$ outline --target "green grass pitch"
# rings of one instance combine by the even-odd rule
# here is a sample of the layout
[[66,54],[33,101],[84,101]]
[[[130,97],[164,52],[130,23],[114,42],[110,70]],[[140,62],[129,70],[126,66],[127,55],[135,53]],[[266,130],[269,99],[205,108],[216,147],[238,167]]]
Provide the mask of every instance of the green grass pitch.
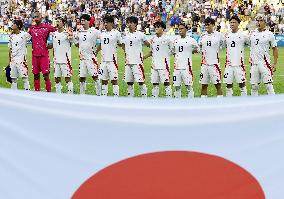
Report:
[[[277,70],[274,75],[274,86],[276,94],[284,93],[284,48],[279,47],[279,57],[278,61]],[[125,63],[124,54],[121,48],[119,48],[118,51],[119,76],[120,96],[127,96],[127,85],[124,81],[124,65]],[[79,64],[78,49],[73,46],[72,49],[72,59],[73,75],[72,80],[74,84],[74,93],[77,94],[79,93],[79,79],[78,72]],[[200,64],[201,57],[200,54],[193,54],[193,61],[194,85],[195,96],[200,96],[200,86],[199,82]],[[146,82],[148,89],[148,96],[151,96],[152,84],[151,86],[150,79],[151,57],[144,62]],[[7,45],[1,43],[0,48],[1,56],[0,63],[0,67],[5,67],[8,63],[8,49]],[[28,55],[29,77],[32,91],[33,89],[33,76],[31,72],[32,65],[31,64],[31,45],[28,45]],[[93,82],[90,76],[87,80],[87,89],[86,94],[95,94],[95,90]],[[5,74],[2,69],[0,72],[0,87],[10,88],[10,84],[6,82]],[[245,51],[245,60],[247,75],[247,81],[249,78],[249,72],[250,66],[248,62],[249,54],[249,50],[248,47]],[[224,70],[225,54],[225,50],[222,50],[220,56],[222,73]],[[214,86],[210,85],[208,89],[208,96],[216,96],[216,91]],[[234,84],[234,95],[240,96],[240,92],[237,84]],[[55,92],[54,84],[53,71],[53,64],[51,63],[51,77],[53,86],[52,91]],[[135,84],[135,96],[140,96],[140,90],[137,84]],[[260,88],[260,94],[267,94],[264,85],[262,84]],[[160,96],[165,96],[163,85],[161,85]],[[41,78],[41,86],[42,90],[45,88],[43,78]],[[171,59],[171,75],[173,71],[173,56]],[[67,91],[64,80],[61,85],[64,85],[63,92]],[[186,91],[183,85],[182,91],[182,95],[185,96]],[[23,84],[20,79],[19,89],[23,89]],[[144,47],[143,51],[145,53],[149,51],[149,48]],[[112,93],[112,87],[109,83],[109,93]],[[248,81],[247,86],[249,94],[250,92],[250,85]],[[222,84],[223,91],[225,94],[225,84]],[[52,55],[50,52],[50,59],[52,60]],[[100,61],[100,54],[98,58]]]

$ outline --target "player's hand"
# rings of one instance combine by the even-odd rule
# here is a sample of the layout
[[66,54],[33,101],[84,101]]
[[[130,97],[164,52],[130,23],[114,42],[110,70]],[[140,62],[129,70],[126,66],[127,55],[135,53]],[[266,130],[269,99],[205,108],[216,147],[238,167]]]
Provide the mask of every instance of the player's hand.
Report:
[[48,50],[49,49],[52,49],[53,47],[53,43],[52,45],[51,43],[47,45]]

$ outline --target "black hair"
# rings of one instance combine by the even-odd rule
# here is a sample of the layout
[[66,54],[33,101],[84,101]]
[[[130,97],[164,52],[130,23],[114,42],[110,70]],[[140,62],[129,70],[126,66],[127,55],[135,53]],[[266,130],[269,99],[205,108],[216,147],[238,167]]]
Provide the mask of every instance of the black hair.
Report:
[[23,24],[22,20],[18,19],[16,19],[16,21],[15,19],[13,23],[17,25],[18,29],[21,30],[23,26]]
[[114,23],[114,18],[112,16],[108,15],[107,15],[103,18],[103,22],[106,23]]
[[137,26],[138,22],[138,18],[134,16],[131,16],[126,19],[126,23],[135,23]]
[[241,22],[240,18],[236,15],[233,15],[229,20],[229,21],[234,20],[236,20],[239,24]]
[[206,24],[210,24],[215,25],[215,20],[213,18],[207,17],[204,22]]
[[178,26],[184,26],[188,31],[188,26],[183,22],[182,22],[178,24],[180,25]]
[[60,16],[56,17],[57,20],[61,20],[64,25],[66,22],[65,18]]
[[83,20],[90,21],[91,19],[90,15],[86,14],[82,14],[80,18],[80,20],[85,19]]
[[154,27],[156,28],[159,27],[163,27],[161,28],[166,29],[166,24],[165,23],[161,21],[158,21],[154,23]]

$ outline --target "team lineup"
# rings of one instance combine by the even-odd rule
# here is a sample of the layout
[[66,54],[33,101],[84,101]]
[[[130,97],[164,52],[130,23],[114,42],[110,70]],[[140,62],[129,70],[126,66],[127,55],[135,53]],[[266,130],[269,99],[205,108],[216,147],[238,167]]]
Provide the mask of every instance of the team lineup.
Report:
[[[65,29],[65,21],[62,17],[57,17],[57,27],[41,23],[41,12],[34,12],[34,18],[35,24],[27,32],[21,31],[23,24],[21,20],[15,20],[12,27],[13,31],[10,37],[9,46],[12,89],[17,89],[18,78],[24,79],[24,89],[30,90],[30,85],[28,79],[28,68],[26,59],[27,51],[27,42],[32,38],[32,72],[34,76],[34,91],[40,91],[40,73],[42,73],[45,81],[46,92],[51,92],[49,49],[53,49],[54,56],[53,61],[56,94],[62,92],[61,77],[65,80],[69,94],[73,93],[71,54],[72,43],[79,48],[79,70],[80,94],[86,94],[86,77],[91,76],[98,96],[109,96],[108,85],[110,80],[114,96],[119,96],[117,48],[121,47],[125,54],[125,70],[124,79],[127,84],[127,90],[128,96],[134,96],[134,83],[138,82],[142,98],[147,96],[147,87],[145,83],[145,76],[143,62],[150,57],[152,57],[151,73],[152,97],[159,97],[159,84],[164,84],[166,97],[172,97],[173,92],[175,98],[181,98],[181,85],[184,84],[189,98],[194,98],[192,63],[192,55],[199,52],[202,56],[200,73],[201,97],[208,97],[208,86],[211,82],[216,87],[217,97],[223,96],[221,85],[223,81],[226,85],[226,96],[233,96],[233,82],[238,83],[242,96],[247,96],[246,79],[246,73],[244,63],[244,52],[245,46],[250,46],[250,73],[251,95],[258,96],[259,83],[263,82],[269,95],[274,95],[273,80],[273,72],[275,72],[278,59],[277,43],[272,32],[266,30],[266,18],[262,15],[256,16],[257,29],[248,33],[238,31],[240,20],[238,16],[232,16],[230,20],[231,32],[223,34],[215,30],[215,20],[209,17],[205,19],[206,32],[201,35],[199,42],[187,35],[188,28],[184,23],[179,24],[179,36],[173,39],[165,34],[166,25],[159,21],[154,24],[156,35],[148,41],[145,34],[136,30],[139,20],[133,16],[127,18],[128,32],[122,34],[114,28],[114,18],[106,15],[103,19],[104,30],[98,30],[89,25],[91,17],[85,13],[80,18],[82,29],[74,33],[69,29]],[[222,48],[226,49],[225,73],[221,74],[219,55]],[[174,55],[174,72],[170,73],[170,55]],[[53,38],[52,46],[46,42],[50,33]],[[143,46],[150,47],[150,52],[144,55]],[[101,64],[97,59],[97,55],[101,51]],[[270,57],[270,48],[273,52],[273,61]],[[172,91],[171,80],[174,86]]]

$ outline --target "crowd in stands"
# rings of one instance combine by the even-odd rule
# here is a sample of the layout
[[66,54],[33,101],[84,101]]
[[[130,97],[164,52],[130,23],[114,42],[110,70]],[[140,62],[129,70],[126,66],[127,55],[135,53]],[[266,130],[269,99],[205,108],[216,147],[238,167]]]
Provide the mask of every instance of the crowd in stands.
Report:
[[[94,1],[82,0],[11,0],[9,5],[5,4],[1,5],[0,16],[0,32],[9,32],[13,19],[19,17],[24,20],[24,27],[26,30],[32,25],[33,10],[40,10],[43,14],[45,23],[49,23],[54,24],[57,16],[65,16],[68,26],[73,28],[74,32],[80,27],[80,23],[79,19],[82,13],[89,13],[92,17],[92,25],[96,27],[100,26],[101,19],[103,15],[108,14],[115,16],[117,29],[123,32],[126,26],[125,22],[126,16],[133,15],[138,16],[139,20],[138,30],[145,32],[146,34],[150,34],[154,32],[153,22],[160,20],[165,22],[169,21],[170,26],[168,34],[177,34],[177,24],[182,21],[189,25],[189,31],[198,34],[205,31],[204,21],[206,17],[210,16],[217,21],[217,30],[221,32],[227,32],[229,29],[229,23],[228,19],[235,14],[239,15],[242,20],[239,28],[244,31],[249,30],[255,15],[262,10],[269,16],[269,27],[271,31],[277,34],[284,34],[284,3],[280,0],[98,0]],[[183,7],[178,9],[181,5]]]
[[192,33],[199,33],[205,31],[205,26],[204,22],[205,18],[209,16],[215,19],[217,23],[217,30],[221,32],[227,32],[229,29],[229,18],[233,15],[239,15],[242,21],[240,25],[240,29],[244,31],[254,28],[253,25],[254,24],[253,20],[257,13],[262,12],[268,16],[269,22],[269,27],[271,31],[275,33],[279,33],[283,34],[284,30],[284,22],[283,18],[284,14],[284,1],[272,0],[241,0],[243,1],[237,0],[189,0],[183,10],[181,10],[179,14],[171,18],[171,27],[170,34],[176,34],[177,28],[177,24],[182,21],[189,25]]
[[1,9],[0,24],[0,29],[6,32],[10,30],[13,18],[20,17],[24,20],[24,28],[27,29],[31,26],[33,13],[34,10],[40,10],[44,17],[44,22],[54,24],[57,16],[63,16],[66,18],[68,26],[73,28],[75,32],[80,26],[79,19],[83,12],[92,15],[92,26],[99,26],[103,15],[108,14],[115,16],[117,30],[124,31],[126,26],[125,21],[127,16],[134,15],[139,18],[139,22],[138,29],[149,34],[152,29],[153,31],[153,23],[158,20],[167,21],[173,14],[175,10],[183,0],[95,0],[91,1],[87,0],[33,0],[29,1],[11,0],[10,5]]

